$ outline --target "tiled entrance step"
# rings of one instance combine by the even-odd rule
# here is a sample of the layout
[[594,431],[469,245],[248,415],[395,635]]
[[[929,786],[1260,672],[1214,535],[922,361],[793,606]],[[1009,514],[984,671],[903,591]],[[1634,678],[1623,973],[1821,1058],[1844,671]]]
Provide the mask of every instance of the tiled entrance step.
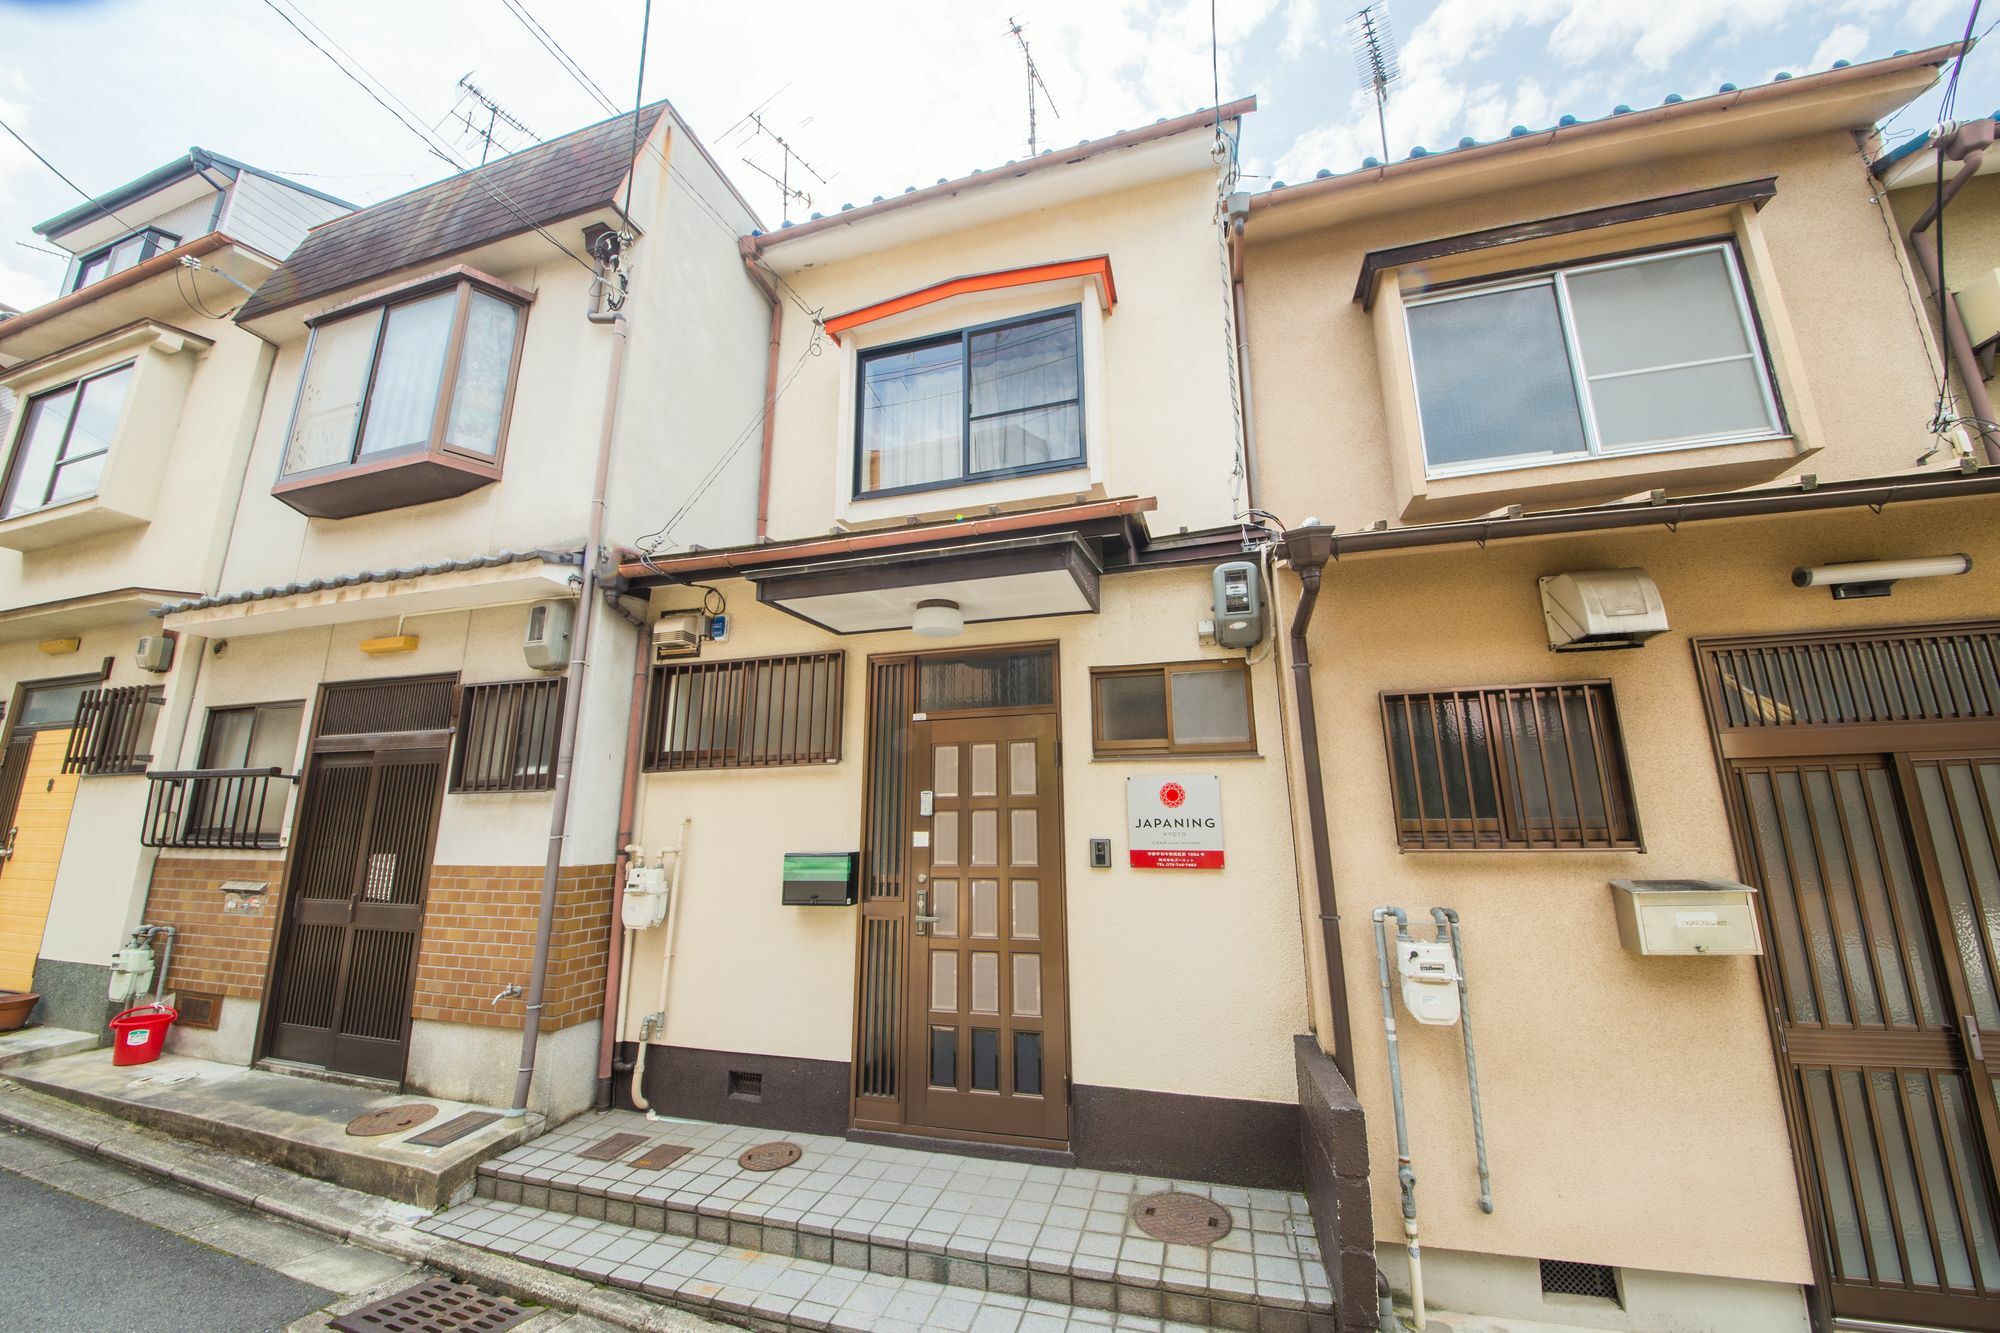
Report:
[[[1303,1195],[1004,1162],[850,1142],[844,1139],[683,1121],[650,1122],[629,1112],[587,1116],[480,1166],[479,1195],[587,1225],[594,1223],[723,1248],[726,1253],[825,1266],[834,1271],[948,1287],[974,1302],[983,1294],[1057,1303],[1061,1307],[1224,1328],[1301,1330],[1332,1327],[1332,1302]],[[1168,1188],[1206,1196],[1228,1208],[1234,1227],[1212,1246],[1165,1244],[1141,1232],[1130,1216],[1136,1198]],[[779,1138],[802,1148],[800,1161],[768,1174],[746,1170],[736,1160],[745,1148]],[[665,1143],[690,1149],[666,1168],[648,1171],[629,1164],[648,1148]],[[623,1133],[642,1139],[606,1161],[583,1155],[610,1136]]]

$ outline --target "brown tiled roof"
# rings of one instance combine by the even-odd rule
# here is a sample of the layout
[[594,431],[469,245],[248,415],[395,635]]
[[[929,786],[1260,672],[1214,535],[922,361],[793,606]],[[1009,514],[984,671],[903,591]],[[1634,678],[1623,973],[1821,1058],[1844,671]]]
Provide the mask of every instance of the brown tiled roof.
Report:
[[[633,117],[627,113],[337,219],[316,228],[244,306],[237,319],[252,319],[371,278],[392,273],[531,229],[531,224],[546,225],[613,201],[632,159]],[[639,111],[639,136],[650,135],[667,105],[661,101]]]

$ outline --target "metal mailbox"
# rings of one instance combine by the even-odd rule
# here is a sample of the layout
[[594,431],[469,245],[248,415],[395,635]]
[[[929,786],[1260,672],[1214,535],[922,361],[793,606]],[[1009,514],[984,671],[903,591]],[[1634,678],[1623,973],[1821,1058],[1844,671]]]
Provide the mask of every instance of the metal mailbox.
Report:
[[1755,907],[1755,888],[1731,881],[1703,879],[1619,880],[1610,882],[1623,948],[1642,955],[1756,955],[1764,952]]
[[782,900],[783,905],[850,905],[856,902],[857,853],[784,853]]

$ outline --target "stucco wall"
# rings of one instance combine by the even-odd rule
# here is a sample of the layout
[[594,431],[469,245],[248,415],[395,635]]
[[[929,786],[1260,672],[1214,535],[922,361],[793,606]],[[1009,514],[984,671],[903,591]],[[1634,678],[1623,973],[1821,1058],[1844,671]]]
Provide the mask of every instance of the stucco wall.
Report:
[[[1691,636],[1912,623],[1992,615],[2000,553],[1988,502],[1970,501],[1753,522],[1711,524],[1347,561],[1328,565],[1311,641],[1359,1091],[1369,1114],[1377,1238],[1399,1238],[1394,1142],[1369,910],[1395,903],[1424,923],[1433,904],[1462,913],[1497,1211],[1479,1214],[1463,1064],[1456,1030],[1399,1023],[1424,1239],[1443,1248],[1786,1282],[1810,1280],[1790,1148],[1752,959],[1642,957],[1620,948],[1607,881],[1613,878],[1739,877],[1687,639]],[[1394,840],[1379,692],[1597,678],[1612,680],[1647,846],[1643,853],[1400,853]],[[1638,651],[1553,655],[1547,650],[1535,579],[1564,570],[1641,566],[1657,580],[1673,628]],[[1787,576],[1795,565],[1964,550],[1975,557],[1971,576],[1901,583],[1891,599],[1836,603],[1823,591],[1793,589]],[[1297,581],[1284,577],[1287,613]]]
[[[771,534],[781,539],[825,532],[836,517],[862,520],[1026,497],[1067,498],[1098,480],[1109,493],[1158,496],[1155,532],[1230,523],[1234,428],[1223,347],[1227,293],[1213,220],[1215,178],[1203,171],[857,258],[786,274],[803,304],[835,315],[965,275],[1102,255],[1109,255],[1119,302],[1103,323],[1101,377],[1086,363],[1085,401],[1102,404],[1102,432],[1085,440],[1093,467],[1018,481],[908,494],[864,512],[842,512],[839,502],[855,459],[851,383],[854,337],[809,357],[810,322],[788,302],[780,359],[781,381],[796,371],[777,412]],[[922,328],[898,323],[899,337],[980,323],[998,316],[990,303],[959,298],[926,310]],[[1080,295],[1063,289],[1028,310],[1074,304]],[[787,264],[781,247],[770,256],[781,269]]]
[[[1944,215],[1945,246],[1943,252],[1948,286],[1955,291],[1963,288],[1974,278],[2000,265],[2000,177],[1988,175],[1977,177],[1958,194]],[[1906,237],[1909,228],[1935,200],[1934,177],[1888,193],[1899,233]],[[1948,162],[1945,174],[1948,183],[1958,168]],[[1913,270],[1920,272],[1913,253],[1909,259]],[[1935,310],[1926,302],[1927,312]]]
[[[837,638],[757,603],[747,584],[725,582],[733,624],[729,643],[704,647],[703,661],[842,647],[847,653],[843,753],[837,765],[650,776],[644,781],[638,840],[650,849],[673,844],[681,819],[693,820],[664,1039],[671,1045],[847,1061],[852,1048],[856,909],[781,906],[781,853],[858,847],[864,771],[867,659],[870,654],[1053,640],[1059,644],[1063,805],[1073,1077],[1079,1083],[1282,1102],[1297,1100],[1290,1038],[1306,1020],[1273,662],[1265,659],[1253,671],[1255,716],[1262,758],[1093,762],[1088,700],[1090,666],[1180,660],[1217,655],[1195,641],[1195,623],[1208,609],[1208,573],[1199,570],[1107,577],[1101,614],[974,626],[946,645],[902,632]],[[1125,778],[1180,771],[1221,774],[1228,867],[1218,872],[1131,870],[1125,864]],[[662,930],[641,936],[633,974],[630,1037],[655,1001]],[[1115,870],[1089,869],[1087,843],[1095,835],[1113,839]],[[692,594],[656,595],[655,609],[685,605]]]
[[[1820,450],[1800,467],[1828,480],[1905,470],[1932,445],[1927,428],[1935,385],[1925,338],[1898,245],[1851,136],[1833,133],[1591,175],[1585,179],[1465,199],[1451,205],[1382,216],[1260,245],[1252,217],[1246,282],[1258,439],[1259,502],[1294,524],[1311,515],[1350,532],[1383,519],[1399,524],[1406,499],[1393,480],[1377,329],[1352,296],[1363,256],[1374,249],[1775,175],[1778,191],[1757,216],[1819,429],[1801,444]],[[1494,509],[1514,500],[1536,509],[1536,468],[1514,472],[1518,493],[1493,499]]]

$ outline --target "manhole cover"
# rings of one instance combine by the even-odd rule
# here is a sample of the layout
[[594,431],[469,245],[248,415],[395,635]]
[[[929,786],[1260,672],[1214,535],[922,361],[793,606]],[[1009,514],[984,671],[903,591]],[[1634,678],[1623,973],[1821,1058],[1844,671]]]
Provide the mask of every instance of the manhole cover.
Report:
[[1149,1235],[1164,1242],[1179,1244],[1210,1245],[1227,1235],[1233,1226],[1231,1214],[1225,1207],[1206,1197],[1178,1191],[1167,1191],[1140,1197],[1133,1206],[1132,1217],[1137,1226]]
[[661,1142],[630,1162],[630,1167],[647,1170],[658,1170],[666,1167],[693,1151],[692,1147]]
[[502,1116],[495,1112],[473,1111],[464,1113],[446,1122],[434,1126],[405,1140],[407,1146],[439,1147],[445,1146],[500,1120]]
[[646,1136],[632,1133],[617,1133],[604,1138],[577,1155],[586,1160],[609,1162],[617,1160],[631,1150],[647,1142]]
[[786,1141],[777,1141],[754,1146],[744,1151],[738,1158],[739,1165],[747,1170],[762,1172],[774,1171],[797,1162],[803,1153],[797,1144]]
[[425,1103],[414,1103],[368,1111],[350,1121],[345,1132],[352,1136],[377,1136],[396,1133],[426,1122],[437,1114],[438,1107]]
[[330,1327],[343,1333],[501,1333],[534,1315],[538,1307],[524,1306],[488,1294],[449,1277],[438,1277],[331,1320]]

